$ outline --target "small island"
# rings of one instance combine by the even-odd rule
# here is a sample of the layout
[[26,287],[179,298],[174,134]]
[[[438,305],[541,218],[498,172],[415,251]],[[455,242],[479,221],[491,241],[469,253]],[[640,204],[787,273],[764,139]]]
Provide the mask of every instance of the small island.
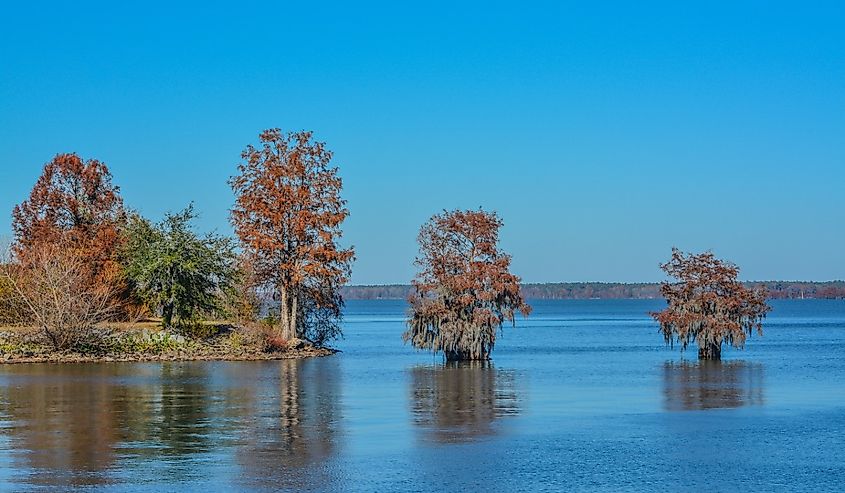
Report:
[[46,164],[29,197],[13,210],[14,239],[0,265],[0,362],[51,362],[290,359],[335,354],[326,344],[341,335],[340,317],[344,301],[338,289],[349,280],[354,250],[339,247],[340,226],[349,213],[341,196],[342,182],[331,162],[332,154],[323,143],[314,141],[311,132],[282,133],[278,128],[261,132],[259,146],[248,145],[241,155],[243,160],[230,182],[237,199],[230,216],[238,241],[214,233],[199,235],[192,224],[197,215],[192,204],[155,223],[125,205],[107,165],[94,159],[85,160],[75,153],[59,154]]

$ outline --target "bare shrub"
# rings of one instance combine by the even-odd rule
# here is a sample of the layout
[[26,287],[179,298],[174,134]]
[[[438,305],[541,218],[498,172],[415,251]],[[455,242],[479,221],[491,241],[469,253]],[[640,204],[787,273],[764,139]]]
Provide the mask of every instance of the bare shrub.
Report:
[[41,245],[30,250],[25,257],[17,262],[4,262],[1,277],[11,288],[19,319],[24,323],[38,327],[56,350],[67,350],[90,336],[95,325],[108,319],[116,313],[119,307],[114,283],[97,280],[102,276],[92,276],[90,267],[78,252],[60,245]]

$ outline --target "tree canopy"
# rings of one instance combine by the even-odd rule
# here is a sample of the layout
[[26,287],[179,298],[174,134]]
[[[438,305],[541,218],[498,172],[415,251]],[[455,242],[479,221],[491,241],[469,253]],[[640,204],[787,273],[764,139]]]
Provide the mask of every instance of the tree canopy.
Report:
[[[108,307],[97,312],[115,318],[124,314],[128,292],[117,256],[125,215],[119,187],[113,184],[111,174],[106,164],[94,159],[84,160],[74,152],[57,155],[45,165],[28,198],[13,209],[13,224],[14,240],[11,247],[15,263],[19,264],[17,276],[31,276],[31,279],[18,279],[22,286],[33,287],[40,282],[46,283],[50,275],[60,272],[73,277],[74,289],[79,293],[96,293],[97,303],[102,303]],[[49,253],[61,253],[62,258],[48,261]],[[34,316],[34,310],[23,310],[27,318]],[[105,301],[101,300],[103,292],[112,297]],[[101,318],[80,316],[80,321]]]
[[118,187],[112,183],[112,176],[106,165],[99,161],[92,159],[85,161],[75,153],[57,155],[45,165],[27,200],[15,207],[13,211],[13,227],[15,238],[13,249],[16,256],[21,257],[45,243],[54,244],[62,243],[64,247],[74,249],[76,254],[83,257],[88,265],[99,275],[113,266],[114,256],[120,235],[120,227],[124,219],[123,204]]
[[183,325],[194,322],[198,314],[211,312],[219,308],[223,292],[231,286],[236,274],[234,248],[230,239],[211,234],[200,237],[192,230],[191,222],[196,216],[191,205],[179,213],[168,213],[160,223],[155,224],[136,214],[131,215],[128,222],[124,252],[126,274],[133,288],[152,309],[161,313],[164,326]]
[[520,278],[509,272],[511,257],[498,249],[499,230],[503,223],[495,213],[481,210],[456,210],[434,215],[421,229],[418,238],[421,251],[414,264],[421,269],[412,283],[414,291],[409,298],[411,313],[403,339],[417,348],[444,352],[447,360],[471,360],[488,359],[495,344],[497,330],[506,322],[515,323],[516,311],[526,316],[532,311],[520,294]]
[[337,168],[329,166],[333,156],[323,143],[312,140],[312,132],[282,133],[278,128],[261,132],[258,146],[248,145],[242,154],[242,162],[238,168],[239,174],[231,178],[230,183],[236,195],[236,202],[231,214],[232,223],[258,278],[274,289],[279,303],[279,336],[285,339],[305,337],[319,343],[340,334],[339,320],[343,301],[338,288],[348,281],[354,256],[353,248],[344,249],[337,244],[342,234],[340,226],[348,215],[346,201],[341,198],[342,182]]
[[671,259],[660,267],[677,282],[662,283],[661,291],[668,304],[666,309],[651,314],[659,324],[666,343],[672,346],[676,341],[684,350],[693,341],[699,346],[699,359],[720,359],[722,342],[742,349],[748,336],[756,330],[762,336],[762,322],[770,308],[766,303],[766,292],[764,288],[750,289],[737,280],[739,269],[734,265],[716,258],[710,251],[700,254],[686,254],[673,247]]

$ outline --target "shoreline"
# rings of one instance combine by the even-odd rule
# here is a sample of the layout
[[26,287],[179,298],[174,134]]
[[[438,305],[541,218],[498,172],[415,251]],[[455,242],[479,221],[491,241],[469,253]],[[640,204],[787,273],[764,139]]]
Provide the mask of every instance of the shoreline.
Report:
[[265,361],[309,358],[330,356],[341,351],[330,347],[313,345],[310,341],[295,339],[280,346],[268,345],[261,333],[251,332],[235,326],[212,325],[215,334],[204,337],[191,337],[165,329],[134,324],[132,327],[108,327],[92,331],[87,338],[63,350],[50,347],[43,333],[31,327],[5,327],[6,331],[0,330],[0,364],[53,363],[142,362],[185,361]]
[[7,353],[0,357],[0,365],[9,364],[48,363],[62,364],[85,363],[138,362],[176,362],[199,361],[272,361],[294,359],[302,359],[324,357],[336,354],[341,351],[331,348],[319,347],[308,347],[301,349],[272,353],[211,354],[192,354],[184,352],[170,352],[158,354],[100,355],[88,355],[77,353],[55,353],[47,355],[31,356],[17,356]]

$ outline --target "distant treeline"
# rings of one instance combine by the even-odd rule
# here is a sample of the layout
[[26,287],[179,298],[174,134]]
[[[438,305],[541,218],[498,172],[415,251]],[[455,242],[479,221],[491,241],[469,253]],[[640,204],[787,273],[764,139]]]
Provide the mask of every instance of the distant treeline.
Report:
[[[532,299],[651,299],[660,297],[660,283],[611,283],[588,282],[584,283],[545,283],[523,284],[522,289],[523,296]],[[764,286],[768,289],[770,298],[776,299],[820,298],[831,299],[845,299],[845,281],[813,282],[789,281],[746,282],[747,286]],[[411,292],[411,285],[367,285],[345,286],[341,291],[344,298],[352,300],[391,299],[405,299]]]

